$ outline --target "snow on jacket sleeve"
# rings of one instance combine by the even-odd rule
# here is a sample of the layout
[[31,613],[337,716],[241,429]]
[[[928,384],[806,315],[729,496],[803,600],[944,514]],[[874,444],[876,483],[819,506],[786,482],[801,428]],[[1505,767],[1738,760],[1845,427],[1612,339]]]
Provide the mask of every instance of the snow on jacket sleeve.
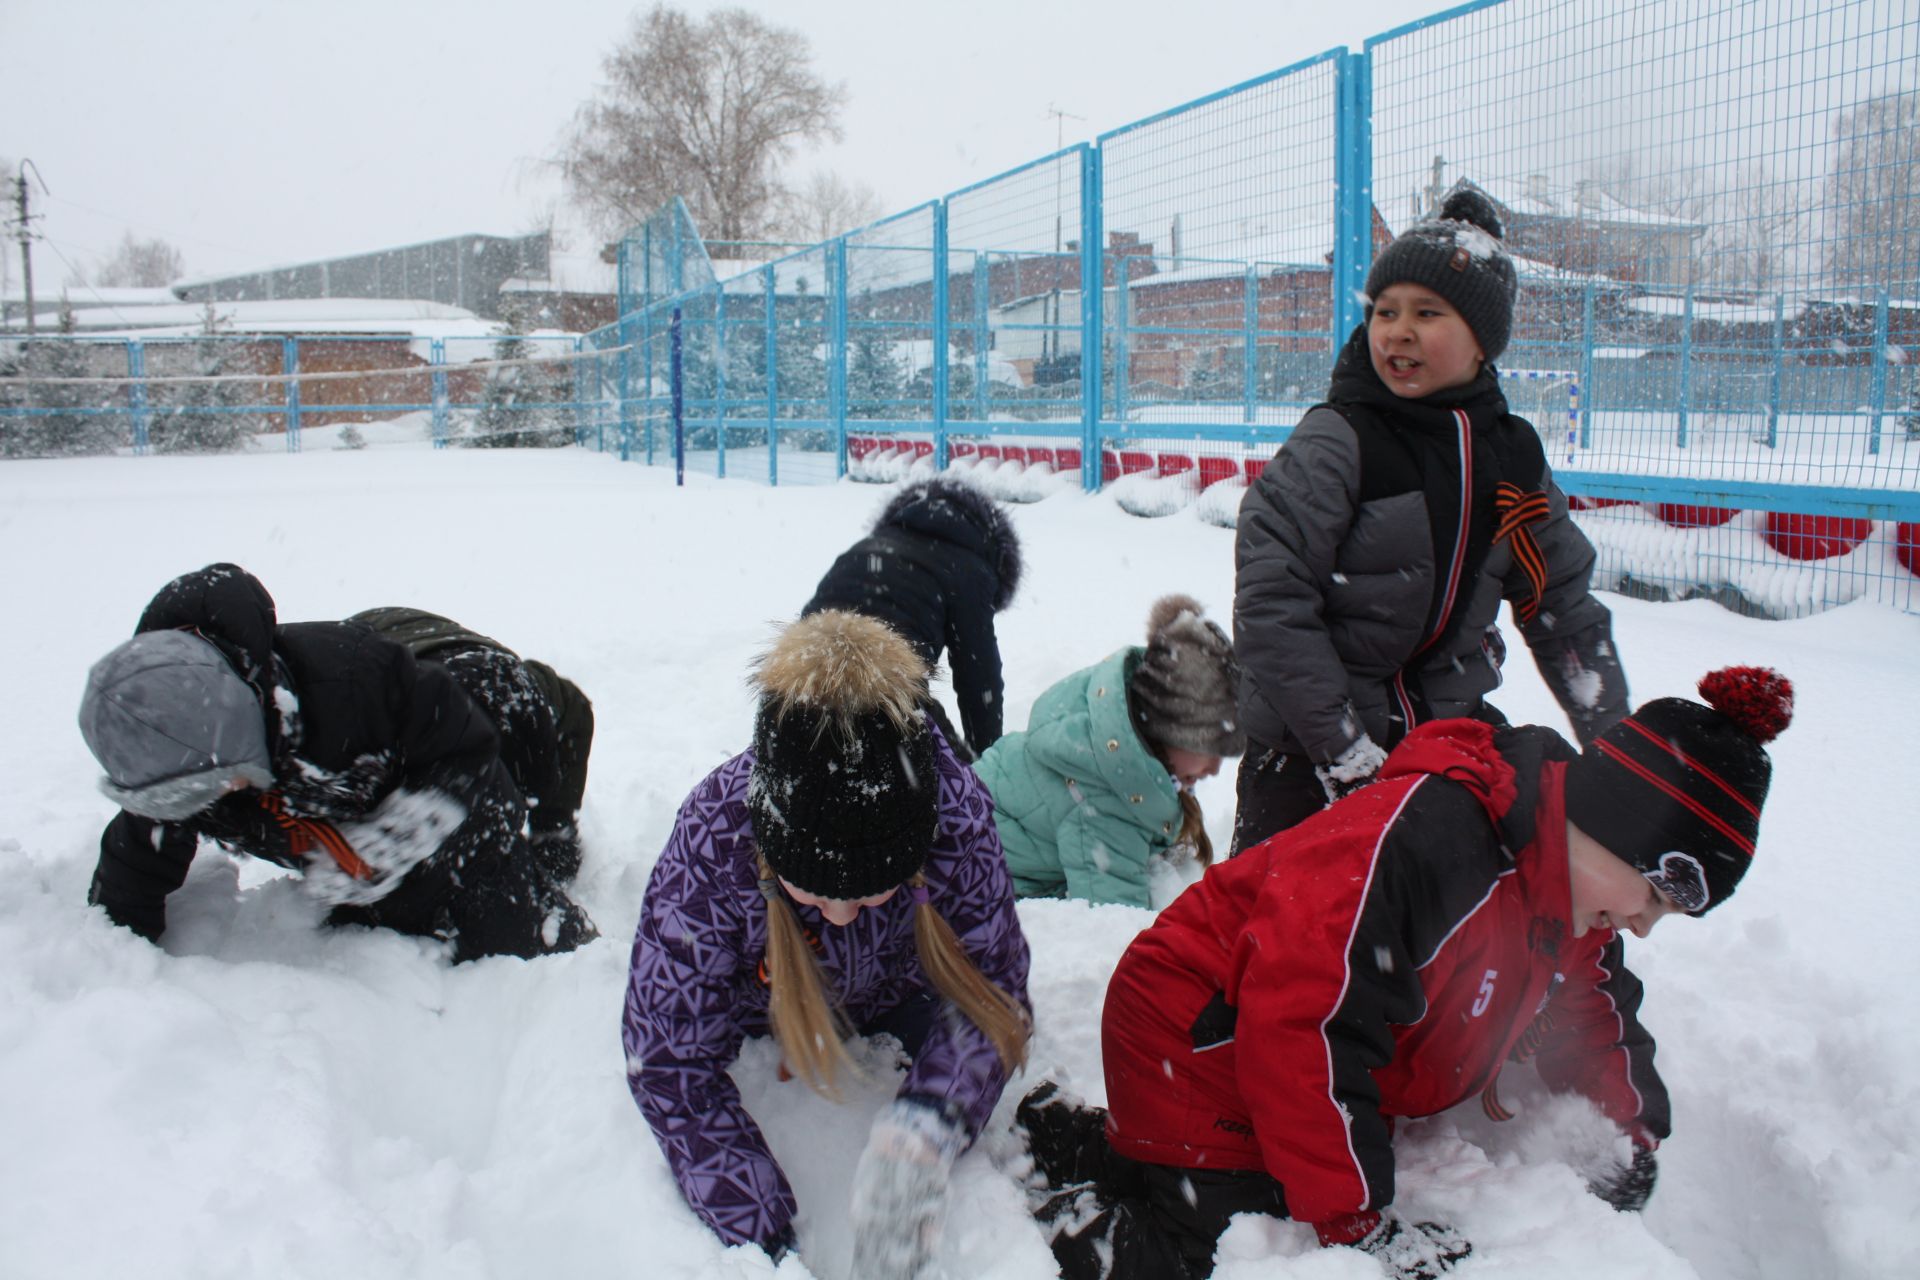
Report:
[[732,827],[714,779],[709,777],[686,802],[648,884],[633,952],[622,1021],[629,1085],[690,1207],[727,1243],[773,1242],[788,1229],[797,1207],[794,1194],[727,1071],[745,1037],[732,1009],[733,992],[753,958],[741,951],[749,935],[740,898],[722,879],[729,859],[719,845],[745,835],[744,812]]
[[1003,673],[995,626],[990,587],[984,566],[978,572],[982,582],[967,581],[965,588],[948,594],[946,643],[949,668],[967,745],[977,756],[1003,734]]
[[[1521,630],[1543,679],[1566,714],[1583,748],[1630,711],[1627,681],[1613,640],[1610,611],[1591,593],[1590,580],[1596,556],[1593,546],[1570,517],[1566,497],[1548,474],[1544,482],[1549,501],[1549,516],[1532,530],[1547,565],[1547,579],[1538,612]],[[1523,578],[1517,564],[1504,587],[1510,599],[1523,591]]]
[[1254,740],[1278,744],[1290,731],[1319,762],[1333,760],[1356,740],[1361,729],[1349,717],[1350,681],[1325,619],[1325,592],[1335,570],[1337,552],[1356,518],[1359,496],[1359,450],[1354,430],[1337,412],[1327,409],[1308,413],[1241,502],[1236,535],[1236,576],[1233,618],[1236,653],[1242,668],[1240,704],[1241,720]]
[[[931,901],[953,930],[968,957],[983,976],[1031,1010],[1027,989],[1030,955],[1016,912],[1013,889],[996,834],[990,797],[972,770],[942,751],[940,769],[940,821],[927,873]],[[1009,1078],[992,1041],[963,1015],[951,1010],[935,1021],[899,1090],[900,1096],[938,1102],[965,1125],[970,1140],[981,1132]]]
[[1567,971],[1566,981],[1548,1006],[1553,1024],[1535,1060],[1542,1079],[1557,1092],[1577,1092],[1591,1099],[1610,1118],[1641,1141],[1665,1139],[1670,1133],[1669,1097],[1654,1065],[1655,1041],[1636,1018],[1643,994],[1642,984],[1624,963],[1624,941],[1617,933],[1601,946],[1589,948]]

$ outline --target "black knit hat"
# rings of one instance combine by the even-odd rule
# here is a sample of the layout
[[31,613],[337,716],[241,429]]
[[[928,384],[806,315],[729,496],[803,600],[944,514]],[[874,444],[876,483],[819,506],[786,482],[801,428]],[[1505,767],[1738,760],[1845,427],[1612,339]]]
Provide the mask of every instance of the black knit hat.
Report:
[[755,759],[747,797],[755,843],[776,875],[809,894],[842,901],[858,900],[899,887],[923,867],[936,829],[939,786],[933,738],[917,705],[925,690],[926,667],[905,640],[877,620],[830,609],[788,626],[759,664],[754,681],[762,692],[753,735]]
[[1730,896],[1750,865],[1770,778],[1770,761],[1763,747],[1791,722],[1793,699],[1792,684],[1775,671],[1738,666],[1709,673],[1697,685],[1708,706],[1677,697],[1652,700],[1599,736],[1568,769],[1565,792],[1567,819],[1614,854],[1633,865],[1689,914],[1700,915]]
[[1200,602],[1184,595],[1168,595],[1155,602],[1148,618],[1148,646],[1129,679],[1129,702],[1136,727],[1144,739],[1159,746],[1177,748],[1206,755],[1233,756],[1245,750],[1245,735],[1239,726],[1236,699],[1238,668],[1230,640],[1216,623],[1203,618]]
[[1447,197],[1438,217],[1417,222],[1381,251],[1370,268],[1363,290],[1370,301],[1392,285],[1405,282],[1429,287],[1458,311],[1473,333],[1487,361],[1494,361],[1508,347],[1518,280],[1513,263],[1500,244],[1504,229],[1491,202],[1476,190],[1462,186]]

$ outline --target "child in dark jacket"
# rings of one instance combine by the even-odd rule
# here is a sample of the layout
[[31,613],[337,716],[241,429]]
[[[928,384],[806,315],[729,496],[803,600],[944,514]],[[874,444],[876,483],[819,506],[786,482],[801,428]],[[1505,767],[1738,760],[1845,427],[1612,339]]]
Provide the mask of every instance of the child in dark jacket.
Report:
[[80,730],[106,774],[101,787],[123,810],[105,829],[89,898],[116,922],[156,941],[166,928],[165,899],[183,883],[201,838],[302,872],[306,888],[331,906],[330,923],[371,925],[452,941],[455,962],[493,954],[532,956],[571,949],[595,936],[591,922],[526,846],[526,806],[500,758],[500,733],[451,672],[355,622],[278,623],[274,603],[261,583],[236,565],[217,564],[171,581],[147,605],[134,634],[93,666],[80,710]]
[[975,770],[993,795],[995,820],[1018,895],[1063,897],[1147,907],[1151,859],[1186,844],[1203,864],[1212,862],[1212,849],[1193,787],[1243,747],[1234,704],[1235,667],[1231,643],[1191,596],[1171,595],[1156,601],[1149,614],[1147,645],[1127,647],[1050,687],[1034,704],[1026,730],[1003,736],[980,757]]
[[1669,1097],[1654,1066],[1654,1040],[1637,1020],[1642,985],[1624,965],[1623,933],[1642,937],[1668,913],[1704,914],[1730,896],[1751,862],[1771,773],[1765,744],[1791,719],[1791,685],[1772,671],[1732,667],[1700,681],[1706,703],[1663,697],[1611,727],[1581,756],[1551,730],[1454,719],[1421,725],[1390,754],[1375,783],[1209,871],[1127,948],[1109,985],[1101,1029],[1109,1113],[1076,1106],[1046,1084],[1018,1108],[1049,1189],[1054,1248],[1067,1277],[1206,1277],[1217,1238],[1233,1214],[1251,1211],[1313,1224],[1324,1246],[1354,1246],[1378,1255],[1391,1276],[1431,1278],[1471,1251],[1457,1231],[1395,1217],[1394,1119],[1436,1114],[1478,1094],[1492,1119],[1508,1118],[1495,1090],[1503,1063],[1533,1061],[1548,1088],[1586,1095],[1631,1139],[1633,1157],[1593,1186],[1618,1209],[1640,1209],[1654,1186],[1656,1145],[1669,1133]]
[[1234,632],[1242,673],[1240,712],[1249,741],[1237,778],[1236,852],[1294,824],[1373,776],[1388,751],[1418,723],[1469,715],[1504,723],[1484,696],[1499,686],[1505,649],[1496,620],[1506,600],[1539,669],[1583,745],[1624,715],[1630,703],[1607,612],[1588,589],[1594,554],[1551,475],[1535,427],[1509,412],[1492,363],[1507,348],[1517,279],[1493,208],[1471,189],[1447,200],[1438,218],[1416,224],[1379,254],[1367,278],[1368,314],[1337,358],[1327,402],[1309,411],[1247,494],[1238,516]]
[[844,1036],[885,1032],[896,1036],[913,1060],[896,1098],[876,1119],[854,1185],[855,1274],[875,1280],[911,1280],[929,1260],[952,1162],[979,1135],[1012,1070],[1023,1062],[1029,1030],[1028,956],[985,790],[921,709],[926,667],[906,641],[874,619],[829,609],[787,626],[757,669],[759,704],[751,749],[717,768],[689,795],[649,880],[633,950],[622,1025],[630,1087],[690,1206],[728,1244],[758,1243],[777,1258],[794,1245],[797,1200],[728,1072],[745,1038],[773,1033],[787,1069],[830,1098],[849,1063]]
[[[956,477],[941,476],[905,484],[887,501],[871,532],[841,554],[820,581],[802,616],[832,608],[879,619],[908,641],[931,673],[946,652],[965,742],[949,740],[970,761],[1001,735],[1003,678],[994,620],[1013,600],[1021,573],[1020,544],[1005,510],[983,491]],[[925,708],[948,728],[939,702],[928,697]]]

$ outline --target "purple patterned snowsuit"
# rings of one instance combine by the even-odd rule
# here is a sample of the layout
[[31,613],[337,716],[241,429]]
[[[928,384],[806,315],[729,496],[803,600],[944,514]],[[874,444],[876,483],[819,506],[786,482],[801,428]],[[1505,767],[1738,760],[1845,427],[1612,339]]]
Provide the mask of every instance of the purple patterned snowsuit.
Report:
[[[692,1208],[729,1244],[777,1240],[788,1228],[797,1206],[793,1192],[727,1072],[747,1036],[769,1035],[769,989],[758,973],[767,943],[767,905],[757,886],[756,854],[745,799],[754,756],[750,750],[721,765],[690,793],[649,881],[632,955],[622,1028],[631,1089]],[[939,774],[939,823],[924,871],[930,897],[983,975],[1027,1004],[1028,952],[985,789],[934,732]],[[855,1026],[869,1025],[933,986],[919,965],[913,930],[914,903],[904,891],[841,928],[826,924],[814,908],[796,906],[800,922],[815,936],[825,982]],[[943,1004],[899,1091],[938,1103],[977,1137],[1005,1086],[1007,1075],[991,1042],[965,1017]]]

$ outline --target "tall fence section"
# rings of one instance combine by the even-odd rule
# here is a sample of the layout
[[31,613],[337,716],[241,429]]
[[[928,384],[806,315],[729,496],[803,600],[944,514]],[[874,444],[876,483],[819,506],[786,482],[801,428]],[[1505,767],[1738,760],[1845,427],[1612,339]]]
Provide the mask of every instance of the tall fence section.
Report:
[[[1066,485],[1100,489],[1144,514],[1188,508],[1229,523],[1240,492],[1324,391],[1335,351],[1365,313],[1361,288],[1375,250],[1463,186],[1479,190],[1499,211],[1521,280],[1513,342],[1499,363],[1510,401],[1539,428],[1558,477],[1601,553],[1597,584],[1656,597],[1707,593],[1748,612],[1790,617],[1863,596],[1920,612],[1920,13],[1910,0],[1484,0],[1327,52],[1056,152],[840,237],[742,268],[734,246],[706,243],[678,200],[629,233],[619,248],[620,320],[559,350],[530,350],[522,405],[540,406],[557,434],[648,463],[779,484],[894,477],[917,468],[963,468],[1017,499]],[[513,361],[462,383],[454,353],[446,349],[375,397],[431,414],[442,437],[470,436]],[[301,378],[258,398],[296,436],[320,390]],[[150,401],[101,407],[124,422],[153,421]],[[316,362],[294,350],[277,374]]]

